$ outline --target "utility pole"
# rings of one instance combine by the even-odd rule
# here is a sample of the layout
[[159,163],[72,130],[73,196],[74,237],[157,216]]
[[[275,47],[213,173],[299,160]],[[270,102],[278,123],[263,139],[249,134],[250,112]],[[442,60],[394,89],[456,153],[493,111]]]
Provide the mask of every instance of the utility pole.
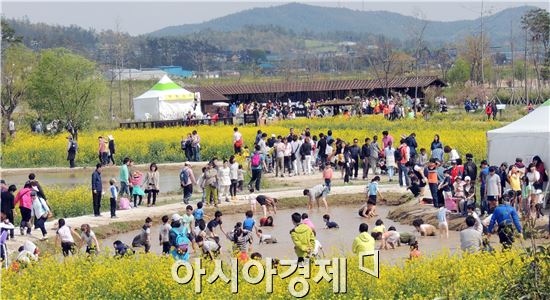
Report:
[[515,73],[514,56],[514,52],[513,33],[513,22],[511,19],[510,34],[510,39],[511,59],[511,68],[512,72],[511,89],[511,95],[510,104],[515,104]]
[[483,63],[484,53],[484,43],[483,24],[483,17],[484,1],[482,0],[481,3],[481,27],[481,46],[480,44],[481,50],[480,48],[481,52],[480,58],[481,56],[481,63],[480,61],[481,67],[481,80],[482,88],[484,85],[484,67]]
[[527,28],[525,28],[525,45],[523,50],[524,56],[523,71],[525,73],[524,75],[525,85],[525,89],[524,93],[525,97],[525,103],[526,105],[529,104],[529,94],[527,84]]

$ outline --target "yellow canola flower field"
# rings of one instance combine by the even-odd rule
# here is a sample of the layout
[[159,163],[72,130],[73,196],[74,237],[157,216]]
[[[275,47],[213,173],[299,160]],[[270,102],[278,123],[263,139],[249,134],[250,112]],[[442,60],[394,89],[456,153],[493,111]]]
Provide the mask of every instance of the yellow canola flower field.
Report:
[[[272,125],[257,127],[249,125],[240,127],[246,145],[252,148],[258,128],[269,134],[288,135],[290,126],[296,128],[297,133],[309,127],[314,136],[331,129],[334,137],[338,137],[350,142],[357,137],[361,144],[366,137],[378,135],[381,140],[383,130],[388,130],[397,142],[402,134],[416,133],[419,148],[429,148],[435,134],[439,134],[444,145],[448,145],[458,150],[461,155],[470,152],[478,159],[486,157],[486,131],[503,125],[503,123],[479,121],[472,117],[441,117],[426,121],[422,119],[389,121],[380,116],[350,117],[350,119],[339,117],[316,119],[300,119],[276,122]],[[201,137],[201,157],[204,161],[213,157],[226,158],[232,154],[232,143],[233,125],[221,125],[211,126],[203,125],[195,127],[182,127],[147,129],[119,129],[108,131],[79,133],[78,146],[79,150],[76,159],[77,166],[94,166],[98,161],[98,136],[114,135],[116,145],[116,156],[118,163],[126,156],[131,157],[136,163],[167,162],[180,162],[186,160],[180,145],[181,138],[196,129]],[[68,166],[66,159],[67,151],[67,134],[51,136],[34,134],[27,132],[18,132],[16,139],[8,141],[2,150],[2,164],[3,168],[14,167],[39,167]]]
[[[196,294],[194,290],[194,276],[189,283],[180,285],[172,279],[171,270],[173,259],[149,254],[140,254],[119,259],[103,256],[93,258],[82,256],[69,257],[62,260],[58,257],[41,258],[39,262],[18,271],[10,270],[2,270],[1,299],[196,299],[228,299],[232,298],[249,299],[290,299],[289,282],[299,275],[298,272],[282,280],[278,275],[273,275],[273,294],[266,293],[266,278],[256,285],[250,284],[243,279],[240,263],[239,265],[238,294],[231,293],[231,283],[225,283],[219,279],[212,284],[206,282],[207,278],[212,274],[214,267],[212,262],[202,261],[207,274],[202,277],[202,293]],[[404,261],[392,266],[381,265],[379,279],[359,270],[357,258],[348,259],[347,268],[347,293],[334,295],[332,282],[328,282],[324,279],[317,283],[312,280],[318,272],[318,267],[312,266],[311,277],[307,280],[310,288],[306,298],[311,299],[330,299],[334,298],[357,299],[494,299],[508,298],[504,293],[522,277],[522,273],[531,260],[522,261],[519,257],[520,251],[516,250],[509,252],[503,252],[454,255],[443,253],[413,261]],[[545,275],[540,280],[546,280],[550,271],[546,263],[540,273]],[[225,265],[223,270],[230,279],[230,266]],[[279,266],[277,270],[278,274],[286,270],[287,266]],[[254,266],[249,273],[253,276],[257,274],[258,269]],[[184,267],[179,274],[184,277],[186,272]],[[301,284],[297,284],[296,289],[301,290]]]

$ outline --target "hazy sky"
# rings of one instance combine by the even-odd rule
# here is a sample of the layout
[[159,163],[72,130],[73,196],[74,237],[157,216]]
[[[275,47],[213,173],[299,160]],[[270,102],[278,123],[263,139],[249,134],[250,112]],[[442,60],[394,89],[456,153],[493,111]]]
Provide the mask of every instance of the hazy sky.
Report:
[[[283,4],[289,1],[229,1],[225,0],[207,1],[183,1],[161,2],[143,1],[111,2],[106,1],[68,2],[37,1],[29,2],[4,0],[1,4],[2,15],[11,18],[28,17],[31,22],[43,22],[51,24],[69,25],[74,24],[87,28],[94,28],[98,30],[109,29],[114,29],[117,21],[120,25],[120,29],[134,35],[150,32],[168,26],[202,22],[236,12],[256,7],[266,7]],[[419,11],[428,19],[444,21],[479,18],[481,9],[481,1],[447,1],[443,0],[430,2],[410,1],[374,1],[370,0],[358,1],[328,1],[317,0],[313,1],[293,1],[317,5],[336,7],[344,7],[357,10],[385,10],[400,13],[406,15],[417,15]],[[527,5],[532,5],[548,9],[550,4],[546,1],[484,1],[484,10],[486,14],[495,13],[506,8]]]

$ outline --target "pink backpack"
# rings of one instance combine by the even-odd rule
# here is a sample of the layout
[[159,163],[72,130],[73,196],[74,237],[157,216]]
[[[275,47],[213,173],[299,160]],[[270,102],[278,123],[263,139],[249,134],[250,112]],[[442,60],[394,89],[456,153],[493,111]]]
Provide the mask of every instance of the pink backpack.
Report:
[[128,198],[121,197],[119,203],[119,209],[122,210],[126,210],[130,209],[130,202]]
[[251,160],[251,166],[254,167],[259,167],[261,162],[261,157],[259,152],[255,152],[252,157]]

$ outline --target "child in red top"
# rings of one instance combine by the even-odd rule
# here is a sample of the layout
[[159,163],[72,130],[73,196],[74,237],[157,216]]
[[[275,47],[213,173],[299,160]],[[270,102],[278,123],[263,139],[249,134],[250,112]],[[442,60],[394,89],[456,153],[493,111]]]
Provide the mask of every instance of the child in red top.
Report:
[[325,182],[325,184],[329,189],[330,191],[331,184],[331,180],[333,176],[333,170],[330,162],[326,162],[326,165],[323,171],[323,178]]

